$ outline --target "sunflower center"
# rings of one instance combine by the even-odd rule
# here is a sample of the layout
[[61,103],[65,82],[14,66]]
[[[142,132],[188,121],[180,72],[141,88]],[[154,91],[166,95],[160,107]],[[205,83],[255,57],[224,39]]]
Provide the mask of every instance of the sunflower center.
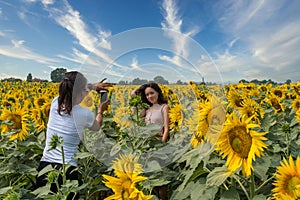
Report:
[[277,99],[273,98],[272,100],[271,98],[271,103],[273,107],[277,110],[281,110],[281,106],[278,101]]
[[275,95],[281,98],[283,95],[282,91],[278,90],[275,90],[274,93]]
[[293,177],[288,181],[287,186],[288,191],[290,194],[294,194],[292,193],[297,189],[297,185],[299,188],[300,182],[300,178],[296,176]]
[[247,132],[245,127],[243,126],[236,126],[230,130],[229,140],[232,148],[239,156],[243,158],[247,158],[248,156],[248,154],[251,148],[252,143],[252,139],[250,135]]
[[22,121],[21,116],[16,114],[12,114],[12,115],[8,117],[8,121],[9,120],[13,122],[12,130],[22,129]]
[[242,104],[242,99],[237,98],[234,100],[234,104],[238,107],[242,107],[241,102]]
[[41,106],[39,107],[43,106],[43,104],[47,101],[43,98],[39,98],[37,102],[38,106]]

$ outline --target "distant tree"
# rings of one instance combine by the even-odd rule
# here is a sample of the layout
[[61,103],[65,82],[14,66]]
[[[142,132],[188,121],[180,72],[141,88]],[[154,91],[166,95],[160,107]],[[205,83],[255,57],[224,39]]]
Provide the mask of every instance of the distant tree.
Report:
[[48,82],[48,80],[44,80],[39,78],[34,78],[33,77],[32,82]]
[[118,84],[121,85],[126,85],[126,82],[122,80],[121,81],[120,80]]
[[156,76],[155,78],[154,76],[154,80],[153,78],[154,82],[155,82],[159,84],[168,84],[170,83],[161,76]]
[[26,82],[27,81],[28,82],[32,82],[32,74],[30,72],[27,76]]
[[14,82],[22,82],[22,80],[18,78],[10,77],[11,78],[7,78],[0,80],[2,81],[5,82],[3,81]]
[[247,80],[243,79],[242,79],[238,82],[241,83],[249,83]]
[[67,71],[66,69],[62,68],[56,68],[55,70],[51,71],[51,78],[52,82],[60,82],[64,76],[64,75]]
[[177,80],[176,84],[178,85],[182,85],[184,83],[180,80]]
[[255,79],[251,81],[251,83],[258,84],[261,82],[256,79]]
[[292,81],[289,79],[288,78],[285,82],[286,84],[290,84]]
[[134,85],[140,85],[145,83],[149,81],[148,80],[136,78],[132,80],[131,84]]

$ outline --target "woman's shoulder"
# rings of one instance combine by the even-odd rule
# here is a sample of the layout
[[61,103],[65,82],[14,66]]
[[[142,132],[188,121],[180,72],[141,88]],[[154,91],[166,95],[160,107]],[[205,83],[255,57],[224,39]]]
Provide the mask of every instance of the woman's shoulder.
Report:
[[168,111],[169,109],[169,107],[167,103],[163,103],[165,104],[161,104],[161,109],[159,110],[163,111],[165,110]]
[[85,108],[79,105],[77,105],[73,107],[72,111],[78,115],[78,114],[87,115],[93,115],[94,113],[90,110],[87,108]]

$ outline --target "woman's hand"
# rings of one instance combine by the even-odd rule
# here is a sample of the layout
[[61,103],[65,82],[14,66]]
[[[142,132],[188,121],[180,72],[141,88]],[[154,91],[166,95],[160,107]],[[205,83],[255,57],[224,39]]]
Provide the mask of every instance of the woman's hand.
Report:
[[103,102],[101,102],[98,106],[98,114],[101,113],[99,114],[103,114],[103,112],[107,110],[108,106],[110,103],[110,102],[111,101],[107,100]]
[[98,112],[95,119],[93,125],[88,129],[96,131],[100,130],[102,124],[103,118],[103,113],[106,109],[107,110],[109,103],[110,103],[109,100],[107,100],[103,102],[98,105]]
[[107,78],[103,78],[100,82],[92,84],[92,88],[90,89],[96,90],[98,93],[102,90],[108,91],[107,87],[111,87],[112,85],[112,83],[104,82]]

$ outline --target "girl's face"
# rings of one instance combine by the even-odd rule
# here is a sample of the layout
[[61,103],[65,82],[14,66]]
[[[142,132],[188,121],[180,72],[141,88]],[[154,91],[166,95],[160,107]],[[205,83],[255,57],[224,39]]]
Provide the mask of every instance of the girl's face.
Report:
[[159,95],[157,91],[150,87],[147,87],[145,90],[145,94],[148,101],[153,104],[157,104],[158,102],[158,95]]

